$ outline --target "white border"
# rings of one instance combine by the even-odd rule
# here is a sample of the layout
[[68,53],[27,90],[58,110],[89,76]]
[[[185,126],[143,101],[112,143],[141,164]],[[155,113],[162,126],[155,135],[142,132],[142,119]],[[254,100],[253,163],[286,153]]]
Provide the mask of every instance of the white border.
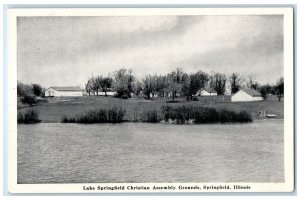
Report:
[[[294,117],[292,113],[294,113],[293,76],[293,8],[150,8],[106,8],[88,9],[66,8],[58,9],[8,9],[8,66],[7,68],[9,76],[8,81],[8,123],[8,131],[9,147],[8,166],[9,172],[8,176],[9,180],[8,188],[10,193],[95,193],[120,193],[136,193],[147,192],[145,193],[160,192],[289,192],[293,191],[294,187]],[[169,183],[161,183],[157,184],[153,183],[142,183],[138,184],[132,183],[122,183],[92,184],[88,183],[76,184],[17,184],[17,112],[16,100],[17,66],[16,17],[19,16],[119,16],[160,15],[273,15],[280,14],[284,15],[284,77],[285,81],[284,122],[284,157],[285,183]],[[126,187],[129,186],[166,186],[170,185],[178,187],[179,185],[184,186],[192,186],[197,185],[201,187],[204,185],[212,185],[216,186],[221,185],[228,185],[232,187],[237,184],[251,186],[251,190],[174,190],[152,190],[148,191],[142,190],[128,190],[100,191],[96,190],[92,191],[82,191],[83,186],[118,186],[122,185]]]

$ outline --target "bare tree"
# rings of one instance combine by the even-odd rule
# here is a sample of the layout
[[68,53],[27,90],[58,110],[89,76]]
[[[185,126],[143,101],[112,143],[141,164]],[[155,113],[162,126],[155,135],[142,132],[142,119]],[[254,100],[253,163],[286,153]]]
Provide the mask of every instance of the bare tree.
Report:
[[259,85],[254,79],[252,75],[249,75],[248,78],[247,84],[247,88],[254,89],[254,90],[258,90],[259,89]]
[[234,94],[235,93],[240,89],[241,85],[241,78],[239,74],[235,73],[233,73],[230,77],[229,79],[231,87],[231,94]]
[[143,91],[144,95],[146,95],[147,98],[150,99],[150,95],[153,91],[154,93],[155,85],[155,84],[153,80],[154,78],[150,75],[148,75],[142,80],[144,85]]
[[226,87],[226,75],[224,74],[219,73],[215,73],[212,78],[212,82],[213,88],[217,93],[219,95],[224,95]]
[[97,96],[98,96],[99,90],[101,87],[101,76],[97,76],[97,77],[92,79],[92,83],[93,87],[92,87],[94,91],[94,93],[95,91]]
[[89,79],[85,85],[85,89],[89,96],[90,96],[90,92],[91,93],[93,89],[92,90],[93,86],[92,79]]
[[167,91],[171,93],[172,97],[172,100],[174,103],[176,95],[181,92],[182,88],[182,84],[181,83],[177,83],[176,79],[173,79],[173,77],[169,77],[168,80],[168,84]]
[[168,85],[166,89],[170,94],[171,92],[172,98],[173,103],[175,100],[176,95],[180,93],[182,91],[182,87],[185,80],[187,78],[187,74],[183,73],[183,70],[181,68],[177,68],[176,71],[174,71],[171,73],[167,75],[167,81]]

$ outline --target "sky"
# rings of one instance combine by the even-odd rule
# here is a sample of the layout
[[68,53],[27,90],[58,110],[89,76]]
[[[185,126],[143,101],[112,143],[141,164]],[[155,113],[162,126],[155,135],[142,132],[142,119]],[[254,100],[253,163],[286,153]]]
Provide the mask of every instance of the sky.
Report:
[[238,73],[244,77],[252,76],[252,78],[262,84],[274,84],[283,74],[283,16],[279,15],[205,16],[197,16],[130,16],[114,17],[110,16],[90,17],[18,17],[17,26],[17,54],[18,80],[28,84],[37,83],[44,87],[59,86],[79,86],[83,87],[88,78],[98,75],[108,75],[121,68],[132,69],[135,76],[142,78],[147,74],[166,74],[179,67],[189,74],[200,70],[208,73],[217,72],[228,74]]

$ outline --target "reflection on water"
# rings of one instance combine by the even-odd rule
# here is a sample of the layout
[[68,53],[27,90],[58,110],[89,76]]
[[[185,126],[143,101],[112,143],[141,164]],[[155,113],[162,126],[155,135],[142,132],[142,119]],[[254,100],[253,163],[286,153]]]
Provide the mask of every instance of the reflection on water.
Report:
[[18,183],[83,183],[150,182],[284,182],[283,135],[283,120],[272,120],[270,121],[257,121],[249,124],[207,125],[172,125],[139,123],[105,124],[84,125],[76,124],[46,123],[31,125],[18,125]]

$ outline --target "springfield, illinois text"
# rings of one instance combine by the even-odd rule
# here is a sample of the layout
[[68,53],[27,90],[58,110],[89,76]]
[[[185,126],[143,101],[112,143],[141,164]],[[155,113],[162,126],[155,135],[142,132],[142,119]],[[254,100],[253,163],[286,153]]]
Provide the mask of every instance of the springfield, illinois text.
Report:
[[123,185],[117,186],[83,186],[83,190],[86,191],[137,191],[143,191],[148,190],[148,191],[152,190],[171,191],[178,190],[185,191],[190,190],[188,191],[197,190],[207,191],[214,190],[247,190],[251,189],[251,186],[247,185],[237,185],[239,184],[233,185],[225,185],[227,184],[221,185],[215,185],[211,184],[213,185],[201,185],[181,186],[183,185],[176,186],[172,185],[160,186],[153,185],[155,186],[147,186],[142,185],[138,186],[121,186]]

